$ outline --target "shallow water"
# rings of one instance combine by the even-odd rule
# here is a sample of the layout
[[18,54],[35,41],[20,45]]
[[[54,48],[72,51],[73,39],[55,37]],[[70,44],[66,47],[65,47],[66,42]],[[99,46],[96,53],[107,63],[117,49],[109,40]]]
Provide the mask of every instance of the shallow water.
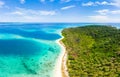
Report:
[[[63,28],[71,27],[82,26],[90,24],[93,24],[91,23],[86,23],[66,24],[58,24],[60,23],[52,24],[48,24],[42,23],[44,24],[34,23],[0,23],[0,77],[53,77],[54,72],[53,72],[55,65],[57,59],[60,54],[61,50],[60,46],[56,43],[56,39],[57,41],[60,37],[61,39],[60,33]],[[113,24],[111,25],[119,27],[119,24]],[[106,23],[109,25],[111,24]]]
[[61,36],[56,33],[48,33],[42,30],[43,29],[44,29],[41,25],[29,24],[17,24],[5,23],[0,25],[0,77],[52,77],[52,75],[56,60],[59,55],[60,51],[60,47],[58,45],[55,41],[61,37]]
[[35,76],[36,77],[36,76],[40,77],[38,76],[44,77],[51,76],[52,71],[50,70],[54,69],[55,63],[55,61],[58,56],[60,52],[60,49],[58,45],[54,42],[46,42],[37,40],[37,41],[32,40],[28,39],[30,40],[22,39],[13,39],[7,40],[9,39],[5,40],[7,39],[3,40],[4,39],[0,40],[0,77],[4,77],[5,76],[9,77],[13,77],[17,75],[17,77],[21,77],[22,75],[29,76],[27,77],[31,76],[31,77]]

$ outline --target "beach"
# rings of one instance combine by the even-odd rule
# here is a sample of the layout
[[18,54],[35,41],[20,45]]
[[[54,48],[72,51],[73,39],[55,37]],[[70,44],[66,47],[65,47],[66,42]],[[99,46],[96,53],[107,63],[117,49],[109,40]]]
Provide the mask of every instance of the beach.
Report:
[[54,77],[69,77],[66,64],[67,60],[67,55],[66,48],[62,41],[63,37],[64,38],[61,34],[62,38],[58,39],[56,42],[60,45],[61,49],[61,52],[56,63],[55,70],[54,69],[55,73],[54,71]]

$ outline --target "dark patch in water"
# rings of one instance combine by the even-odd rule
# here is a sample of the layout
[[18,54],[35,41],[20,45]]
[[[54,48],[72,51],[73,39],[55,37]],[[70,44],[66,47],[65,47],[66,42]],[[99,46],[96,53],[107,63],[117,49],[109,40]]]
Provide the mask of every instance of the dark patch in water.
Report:
[[22,61],[22,63],[27,72],[31,74],[37,74],[37,72],[36,71],[31,69]]
[[9,29],[5,28],[4,29],[0,29],[0,33],[8,33],[13,34],[20,35],[24,37],[34,38],[48,40],[55,40],[61,38],[61,36],[57,34],[53,33],[47,33],[43,31],[38,30],[40,31],[28,32],[23,30],[17,29],[13,29],[15,28],[11,29],[7,28]]
[[40,53],[40,52],[42,48],[40,45],[41,44],[36,43],[38,42],[28,40],[18,39],[11,39],[9,40],[0,40],[0,55],[13,55],[17,56],[15,55],[20,56],[25,56],[34,55],[38,53]]

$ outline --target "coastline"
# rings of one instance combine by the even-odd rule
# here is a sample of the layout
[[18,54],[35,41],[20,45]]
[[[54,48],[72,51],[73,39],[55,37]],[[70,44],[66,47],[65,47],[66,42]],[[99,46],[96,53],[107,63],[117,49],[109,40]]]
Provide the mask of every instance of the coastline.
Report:
[[67,66],[66,62],[67,64],[67,59],[68,55],[66,49],[66,48],[63,42],[61,40],[59,41],[62,47],[63,45],[64,48],[64,54],[62,58],[61,68],[62,76],[63,77],[69,77]]
[[55,69],[54,72],[54,77],[69,77],[67,69],[67,64],[66,66],[67,59],[67,55],[66,48],[62,41],[63,37],[64,38],[61,34],[62,38],[61,38],[57,40],[56,39],[56,43],[59,44],[60,48],[61,46],[61,52],[56,63]]

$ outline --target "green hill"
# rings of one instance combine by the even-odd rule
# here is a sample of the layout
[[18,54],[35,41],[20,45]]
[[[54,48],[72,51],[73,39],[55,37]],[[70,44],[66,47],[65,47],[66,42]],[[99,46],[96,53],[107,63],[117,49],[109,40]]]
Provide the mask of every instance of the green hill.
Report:
[[120,29],[115,28],[115,27],[100,25],[88,25],[90,26],[86,26],[74,28],[70,28],[64,29],[62,32],[63,37],[64,35],[64,39],[62,40],[65,45],[67,49],[68,54],[68,58],[67,62],[68,70],[70,77],[120,77]]

